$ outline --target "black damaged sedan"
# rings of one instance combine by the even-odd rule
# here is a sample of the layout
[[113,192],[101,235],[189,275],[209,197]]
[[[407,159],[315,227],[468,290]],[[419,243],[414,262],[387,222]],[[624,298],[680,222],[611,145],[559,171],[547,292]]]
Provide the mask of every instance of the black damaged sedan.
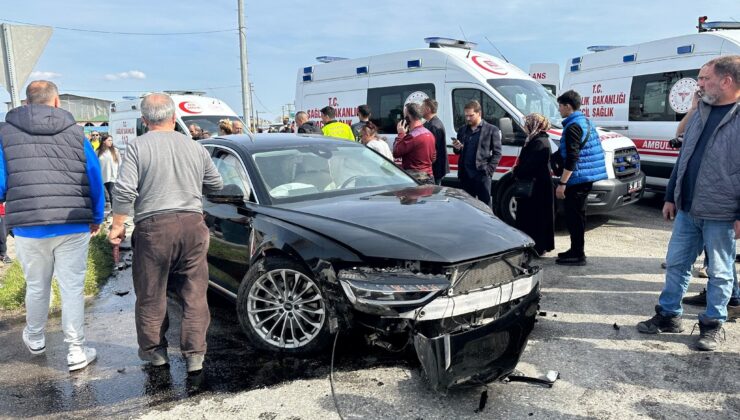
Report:
[[412,344],[433,386],[440,391],[463,383],[485,383],[508,376],[516,366],[534,324],[539,298],[541,271],[533,262],[533,242],[529,237],[496,218],[487,207],[460,190],[419,184],[395,165],[362,144],[316,136],[281,134],[212,138],[203,141],[224,181],[224,190],[204,198],[204,214],[211,233],[208,257],[211,288],[233,299],[242,328],[254,346],[263,350],[287,353],[308,353],[327,348],[337,331],[361,327],[371,342],[390,349]]

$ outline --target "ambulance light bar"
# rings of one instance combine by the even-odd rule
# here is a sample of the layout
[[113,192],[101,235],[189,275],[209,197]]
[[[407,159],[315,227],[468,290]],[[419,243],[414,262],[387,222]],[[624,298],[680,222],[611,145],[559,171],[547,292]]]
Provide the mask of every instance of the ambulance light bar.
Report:
[[591,52],[600,52],[622,47],[622,46],[599,45],[594,45],[596,46],[591,46],[587,47],[587,50]]
[[442,37],[428,37],[424,38],[424,42],[428,43],[430,48],[439,48],[440,46],[453,47],[467,49],[471,49],[475,48],[479,44],[473,42]]
[[348,59],[343,57],[325,56],[320,56],[315,59],[321,63],[329,63],[337,61],[347,60]]
[[203,91],[190,91],[185,90],[181,91],[164,91],[164,93],[166,93],[170,95],[188,95],[203,96],[207,93]]

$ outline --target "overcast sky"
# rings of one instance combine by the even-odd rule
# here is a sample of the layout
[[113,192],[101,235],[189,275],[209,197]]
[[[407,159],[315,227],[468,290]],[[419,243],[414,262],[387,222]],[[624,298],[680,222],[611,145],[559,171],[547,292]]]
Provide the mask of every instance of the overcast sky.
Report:
[[[255,90],[254,104],[261,113],[273,118],[281,113],[281,106],[293,102],[297,69],[315,62],[315,56],[330,55],[354,58],[425,46],[423,38],[429,36],[463,37],[479,43],[479,50],[495,55],[496,51],[483,37],[490,39],[509,60],[526,71],[532,62],[556,62],[562,66],[568,58],[582,54],[589,45],[625,45],[695,32],[697,17],[706,14],[710,20],[740,20],[740,0],[691,1],[685,0],[570,2],[553,0],[465,1],[401,1],[375,0],[367,2],[255,1],[245,0],[250,78]],[[225,101],[241,115],[239,55],[236,0],[128,0],[124,1],[42,0],[0,0],[0,21],[17,21],[57,27],[29,79],[50,78],[59,85],[61,92],[115,100],[125,96],[160,90],[202,90]],[[73,31],[60,28],[117,32],[173,33],[234,29],[230,32],[196,35],[160,36],[141,36]],[[0,93],[2,103],[10,100],[5,90]]]

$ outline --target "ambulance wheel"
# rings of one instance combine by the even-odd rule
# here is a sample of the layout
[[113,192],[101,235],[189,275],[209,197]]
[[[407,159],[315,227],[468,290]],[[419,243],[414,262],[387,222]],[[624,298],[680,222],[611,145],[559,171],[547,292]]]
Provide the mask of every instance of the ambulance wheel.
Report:
[[513,195],[513,189],[514,185],[513,182],[509,182],[500,192],[496,201],[496,212],[501,220],[510,225],[514,226],[516,218],[517,204],[516,198]]

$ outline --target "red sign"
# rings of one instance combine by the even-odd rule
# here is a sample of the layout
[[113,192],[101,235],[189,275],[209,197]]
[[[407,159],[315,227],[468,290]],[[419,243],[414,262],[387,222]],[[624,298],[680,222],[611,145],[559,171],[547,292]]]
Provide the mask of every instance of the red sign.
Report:
[[179,103],[179,108],[183,111],[187,113],[193,114],[197,114],[202,113],[202,109],[201,108],[198,104],[192,102],[188,102],[187,101]]
[[497,75],[503,76],[508,74],[508,71],[504,68],[491,59],[489,58],[482,57],[478,55],[471,56],[471,60],[478,66],[484,70]]

